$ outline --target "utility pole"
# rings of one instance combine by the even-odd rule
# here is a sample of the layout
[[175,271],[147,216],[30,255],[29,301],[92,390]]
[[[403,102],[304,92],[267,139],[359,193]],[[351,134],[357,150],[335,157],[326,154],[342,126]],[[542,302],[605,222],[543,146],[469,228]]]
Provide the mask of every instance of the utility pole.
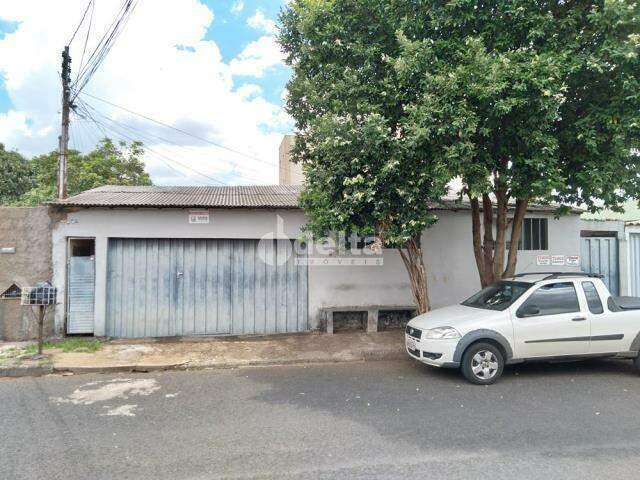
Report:
[[71,68],[71,58],[69,52],[69,46],[65,46],[62,55],[62,72],[61,76],[62,84],[62,103],[61,126],[61,133],[59,139],[58,186],[58,199],[63,201],[67,196],[67,168],[68,152],[70,111],[71,107],[70,90]]

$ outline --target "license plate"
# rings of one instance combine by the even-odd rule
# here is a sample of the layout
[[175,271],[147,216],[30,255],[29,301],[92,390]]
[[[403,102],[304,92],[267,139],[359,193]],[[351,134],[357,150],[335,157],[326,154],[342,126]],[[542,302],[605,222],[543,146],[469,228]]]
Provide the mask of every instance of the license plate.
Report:
[[406,336],[406,347],[411,350],[417,350],[418,348],[416,340],[409,336]]

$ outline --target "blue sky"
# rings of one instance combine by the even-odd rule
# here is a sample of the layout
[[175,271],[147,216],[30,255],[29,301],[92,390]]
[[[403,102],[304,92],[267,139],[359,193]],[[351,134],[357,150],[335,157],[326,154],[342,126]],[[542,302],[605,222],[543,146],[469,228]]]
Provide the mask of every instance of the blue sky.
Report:
[[[275,39],[275,23],[285,0],[141,0],[124,32],[104,63],[86,87],[85,92],[191,132],[210,141],[208,145],[188,137],[177,135],[125,112],[88,98],[83,98],[105,116],[104,122],[120,122],[138,130],[148,148],[145,160],[154,181],[163,184],[211,184],[210,177],[229,183],[272,183],[277,180],[277,151],[282,135],[291,132],[293,123],[283,110],[283,99],[290,70],[285,66]],[[0,15],[0,142],[28,156],[45,153],[55,149],[59,126],[59,63],[60,53],[87,4],[87,0],[4,0]],[[90,150],[103,134],[103,129],[78,112],[72,117],[71,146],[80,150]],[[94,28],[89,32],[89,51],[112,20],[122,0],[95,0]],[[72,76],[79,65],[87,21],[71,45]],[[109,130],[108,135],[118,139],[116,132]],[[227,148],[216,148],[211,142]]]
[[[0,112],[7,112],[12,105],[4,83],[3,75],[0,75]],[[6,34],[14,32],[18,25],[18,23],[16,22],[5,21],[0,18],[0,39],[4,38]]]
[[[238,55],[247,44],[257,38],[256,31],[247,24],[247,19],[257,11],[262,11],[268,19],[277,20],[278,14],[284,2],[280,0],[255,1],[249,0],[242,2],[244,6],[243,10],[235,15],[230,10],[237,1],[222,0],[206,0],[205,2],[216,14],[216,18],[204,37],[216,41],[225,60],[229,61]],[[281,93],[290,73],[286,67],[280,66],[273,69],[269,75],[262,78],[259,84],[265,89],[265,97],[272,102],[281,102]]]
[[[285,2],[281,0],[247,0],[240,2],[236,0],[202,0],[214,13],[215,18],[205,35],[206,39],[215,41],[220,48],[224,61],[230,61],[235,57],[252,41],[259,37],[259,32],[247,25],[247,19],[259,11],[263,12],[266,18],[276,21],[280,10]],[[281,103],[281,93],[290,75],[289,69],[284,66],[279,66],[272,69],[269,74],[257,81],[250,81],[263,87],[266,99],[274,103]],[[0,112],[6,112],[13,106],[6,89],[2,76],[0,76]],[[4,38],[5,34],[14,32],[18,26],[19,22],[4,20],[0,17],[0,39]],[[239,11],[232,11],[233,6],[241,3],[243,8]]]

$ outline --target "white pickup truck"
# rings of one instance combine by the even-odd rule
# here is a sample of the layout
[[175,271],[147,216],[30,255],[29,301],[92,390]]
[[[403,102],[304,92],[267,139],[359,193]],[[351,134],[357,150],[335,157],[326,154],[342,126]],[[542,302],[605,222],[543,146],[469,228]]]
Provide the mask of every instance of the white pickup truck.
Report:
[[494,383],[502,374],[504,365],[534,360],[571,360],[586,358],[613,356],[632,359],[636,367],[640,369],[640,297],[613,297],[599,276],[579,273],[554,273],[522,274],[490,285],[460,304],[434,310],[416,317],[409,322],[405,331],[406,350],[411,357],[431,366],[459,368],[469,382],[484,385]]

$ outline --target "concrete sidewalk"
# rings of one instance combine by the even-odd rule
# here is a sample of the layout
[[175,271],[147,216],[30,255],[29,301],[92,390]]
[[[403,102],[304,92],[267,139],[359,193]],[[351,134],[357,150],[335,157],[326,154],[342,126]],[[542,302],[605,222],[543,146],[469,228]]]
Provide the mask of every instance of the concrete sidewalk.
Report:
[[179,369],[226,368],[248,366],[340,362],[403,358],[404,352],[402,330],[376,333],[345,333],[330,335],[315,333],[275,336],[226,338],[216,337],[187,338],[163,340],[117,340],[104,343],[101,349],[95,352],[65,352],[54,348],[45,350],[54,372],[62,373],[67,372],[78,373],[128,371],[145,371]]

